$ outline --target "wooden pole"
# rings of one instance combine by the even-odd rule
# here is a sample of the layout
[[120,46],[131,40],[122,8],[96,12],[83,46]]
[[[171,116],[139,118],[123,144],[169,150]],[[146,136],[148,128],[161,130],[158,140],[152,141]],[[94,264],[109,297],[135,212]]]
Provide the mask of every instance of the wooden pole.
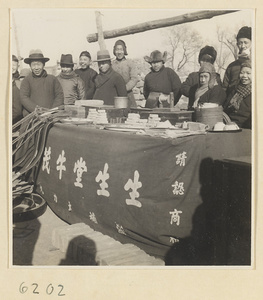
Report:
[[106,46],[105,44],[103,30],[102,26],[101,13],[98,11],[95,12],[96,20],[96,24],[98,33],[97,34],[97,39],[99,44],[100,50],[106,50]]
[[[118,29],[102,32],[104,39],[108,39],[125,35],[128,35],[146,31],[180,24],[196,21],[204,19],[209,19],[216,16],[231,13],[238,11],[239,10],[206,10],[204,11],[200,11],[192,13],[185,14],[180,16],[158,20],[141,23],[136,25],[130,26],[124,28]],[[90,43],[98,41],[99,34],[101,34],[98,29],[98,33],[88,35],[87,38],[88,42]],[[98,23],[97,26],[98,28]]]

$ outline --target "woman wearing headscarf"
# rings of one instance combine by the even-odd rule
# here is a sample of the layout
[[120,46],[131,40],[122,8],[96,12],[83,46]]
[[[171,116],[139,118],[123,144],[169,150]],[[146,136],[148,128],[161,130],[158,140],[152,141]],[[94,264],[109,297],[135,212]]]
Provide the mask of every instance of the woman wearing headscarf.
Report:
[[189,99],[188,108],[191,109],[197,107],[203,103],[216,103],[222,106],[226,99],[226,95],[225,92],[221,86],[217,84],[216,77],[215,67],[211,64],[206,62],[207,63],[203,63],[199,71],[199,83],[191,87],[189,93]]
[[158,107],[162,101],[163,106],[170,106],[169,101],[170,101],[169,97],[170,93],[173,93],[174,103],[171,104],[175,105],[179,101],[181,94],[180,90],[181,88],[181,82],[179,77],[173,69],[164,66],[167,56],[166,50],[163,55],[159,50],[156,50],[151,53],[150,57],[146,56],[144,57],[145,61],[151,65],[151,72],[146,75],[144,84],[144,88],[143,93],[146,100],[146,107],[151,108]]
[[132,90],[136,85],[139,79],[138,78],[138,71],[136,65],[130,60],[126,58],[126,55],[128,55],[127,50],[126,43],[122,40],[118,40],[115,44],[113,50],[113,54],[115,55],[116,59],[112,61],[112,66],[113,70],[120,74],[123,78],[126,84],[126,88],[128,97],[130,101],[132,107],[136,107],[137,106]]
[[[198,61],[201,67],[204,62],[210,62],[208,63],[214,64],[215,61],[217,56],[217,51],[211,46],[205,46],[200,50],[198,60]],[[191,87],[199,83],[199,73],[197,72],[193,72],[188,75],[187,79],[183,82],[181,88],[181,92],[184,96],[189,97],[189,92]],[[218,85],[222,85],[220,74],[216,73],[216,80],[218,84]]]
[[231,89],[226,102],[224,106],[224,110],[229,116],[232,121],[236,122],[239,127],[251,129],[251,90],[252,80],[251,63],[248,61],[241,65],[241,69],[239,75],[239,81],[237,85]]

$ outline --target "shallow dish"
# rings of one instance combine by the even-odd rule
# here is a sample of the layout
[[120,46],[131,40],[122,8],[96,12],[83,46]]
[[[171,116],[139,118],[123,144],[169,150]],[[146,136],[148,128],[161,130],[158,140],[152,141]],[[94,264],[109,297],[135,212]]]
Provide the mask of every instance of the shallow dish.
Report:
[[217,133],[227,133],[240,132],[243,130],[241,129],[237,129],[235,130],[215,130],[217,131],[212,130],[208,130],[208,132]]

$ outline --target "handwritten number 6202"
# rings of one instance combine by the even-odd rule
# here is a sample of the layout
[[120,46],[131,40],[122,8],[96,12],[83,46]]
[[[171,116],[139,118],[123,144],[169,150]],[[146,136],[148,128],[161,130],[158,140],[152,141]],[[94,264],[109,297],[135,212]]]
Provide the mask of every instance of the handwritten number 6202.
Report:
[[[28,286],[25,285],[25,282],[23,282],[20,284],[19,291],[21,294],[25,294],[29,290]],[[49,295],[50,295],[54,292],[54,288],[52,284],[51,283],[47,286],[46,290],[46,294]],[[37,283],[33,283],[32,286],[34,287],[32,293],[35,294],[41,294],[37,290],[39,286]],[[58,296],[65,296],[65,294],[61,292],[63,291],[64,287],[63,285],[59,284],[58,287],[59,291],[58,292]]]

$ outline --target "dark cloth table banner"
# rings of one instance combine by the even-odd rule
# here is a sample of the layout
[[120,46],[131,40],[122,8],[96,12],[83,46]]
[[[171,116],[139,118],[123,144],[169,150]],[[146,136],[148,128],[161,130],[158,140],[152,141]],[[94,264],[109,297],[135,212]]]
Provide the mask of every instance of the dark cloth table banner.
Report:
[[169,249],[181,240],[194,235],[203,240],[207,231],[207,211],[203,202],[213,198],[212,177],[212,160],[242,155],[251,155],[251,130],[234,133],[211,133],[175,139],[166,139],[139,135],[132,133],[114,132],[81,126],[62,124],[57,124],[50,130],[47,140],[37,182],[37,190],[45,199],[54,212],[68,223],[85,222],[94,229],[111,236],[124,243],[134,243],[149,253],[164,257]]

